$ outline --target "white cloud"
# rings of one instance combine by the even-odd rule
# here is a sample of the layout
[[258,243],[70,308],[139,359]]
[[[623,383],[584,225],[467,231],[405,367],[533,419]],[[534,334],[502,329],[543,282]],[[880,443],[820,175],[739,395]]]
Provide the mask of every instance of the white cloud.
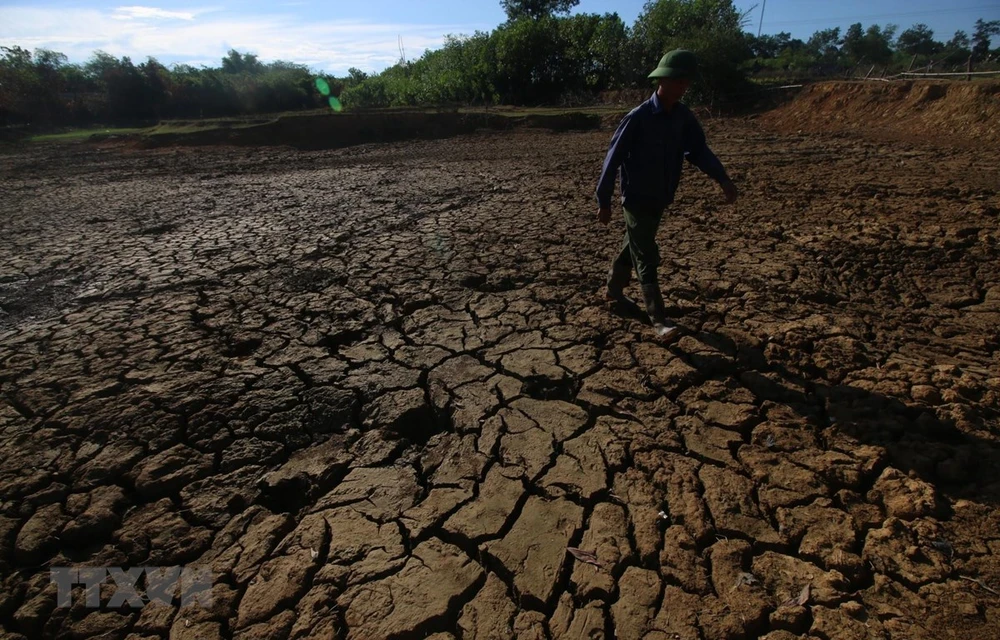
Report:
[[397,37],[401,37],[409,60],[417,58],[426,50],[441,47],[446,34],[471,33],[488,25],[382,23],[328,20],[308,22],[292,14],[284,13],[261,15],[233,14],[211,9],[194,9],[183,11],[165,11],[150,7],[128,6],[112,10],[49,8],[34,6],[0,7],[0,45],[50,49],[64,53],[74,62],[85,61],[97,50],[139,61],[150,55],[165,63],[178,62],[216,66],[230,48],[255,53],[264,61],[280,59],[305,64],[314,69],[343,74],[349,67],[356,67],[368,72],[381,70],[397,61],[399,54]]
[[115,8],[111,17],[122,20],[137,19],[174,19],[190,21],[195,19],[195,12],[190,12],[170,11],[152,7],[138,6],[124,6]]

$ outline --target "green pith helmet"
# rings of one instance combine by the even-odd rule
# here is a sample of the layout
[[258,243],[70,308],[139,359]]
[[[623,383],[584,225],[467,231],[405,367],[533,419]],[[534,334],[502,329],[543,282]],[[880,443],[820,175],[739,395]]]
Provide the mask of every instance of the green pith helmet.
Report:
[[681,49],[676,49],[665,54],[661,59],[658,66],[647,76],[651,79],[668,78],[692,79],[698,75],[698,62],[694,53],[690,51]]

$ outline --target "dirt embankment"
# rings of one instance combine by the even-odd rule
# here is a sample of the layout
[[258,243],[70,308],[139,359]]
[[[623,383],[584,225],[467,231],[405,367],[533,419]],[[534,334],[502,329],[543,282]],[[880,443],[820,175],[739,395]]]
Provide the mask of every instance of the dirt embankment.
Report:
[[911,140],[930,139],[936,142],[948,141],[964,144],[995,144],[1000,142],[1000,81],[976,82],[908,81],[891,83],[875,82],[825,82],[808,86],[791,102],[762,116],[764,123],[784,131],[836,132],[852,131]]
[[144,147],[158,147],[178,145],[193,146],[221,144],[247,146],[287,145],[304,150],[334,149],[361,144],[421,139],[437,139],[475,132],[482,129],[503,130],[515,127],[545,128],[555,131],[598,129],[602,123],[600,115],[575,112],[548,115],[496,113],[463,113],[449,112],[431,113],[420,111],[380,111],[376,112],[284,117],[268,123],[247,127],[223,127],[190,133],[162,134],[142,137]]

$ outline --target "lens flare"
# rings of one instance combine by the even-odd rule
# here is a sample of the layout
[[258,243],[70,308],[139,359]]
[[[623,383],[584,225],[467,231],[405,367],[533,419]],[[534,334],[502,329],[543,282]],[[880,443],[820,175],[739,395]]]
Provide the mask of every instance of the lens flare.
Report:
[[339,112],[343,109],[343,107],[339,100],[335,96],[330,96],[328,101],[330,106],[334,111]]
[[330,88],[328,83],[322,78],[317,77],[315,80],[315,85],[318,91],[324,96],[330,96]]

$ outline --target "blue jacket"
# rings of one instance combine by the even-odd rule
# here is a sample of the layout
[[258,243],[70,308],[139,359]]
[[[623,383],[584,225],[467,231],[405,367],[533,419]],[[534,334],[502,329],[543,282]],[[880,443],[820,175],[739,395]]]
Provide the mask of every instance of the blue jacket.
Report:
[[598,206],[610,208],[617,174],[620,167],[623,205],[628,208],[661,210],[673,202],[685,158],[716,181],[729,180],[724,167],[708,147],[703,130],[692,112],[682,103],[675,104],[667,113],[655,92],[652,97],[626,115],[617,128],[606,156],[597,190]]

